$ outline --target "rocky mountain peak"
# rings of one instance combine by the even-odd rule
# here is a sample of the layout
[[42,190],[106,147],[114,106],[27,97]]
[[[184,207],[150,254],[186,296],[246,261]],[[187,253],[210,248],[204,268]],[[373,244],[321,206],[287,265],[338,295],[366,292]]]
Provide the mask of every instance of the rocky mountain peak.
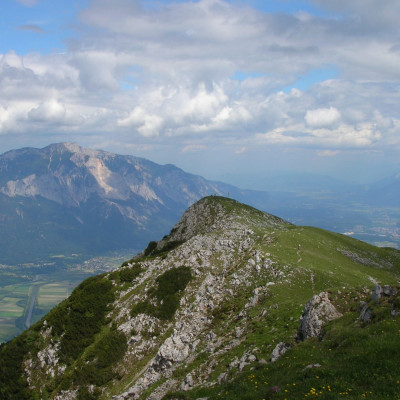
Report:
[[57,150],[61,152],[66,151],[68,151],[72,153],[78,153],[83,152],[84,148],[75,143],[71,142],[62,142],[58,143],[55,143],[48,146],[45,148],[51,151],[55,151]]
[[59,143],[51,144],[43,149],[44,153],[54,154],[56,153],[61,154],[65,154],[69,155],[71,160],[77,160],[82,158],[87,161],[91,158],[100,159],[104,160],[113,158],[117,155],[106,151],[94,149],[81,146],[76,143],[72,142],[61,142]]
[[233,199],[214,195],[203,198],[188,208],[179,221],[173,228],[169,235],[165,236],[155,247],[157,252],[168,246],[168,244],[185,242],[197,235],[204,234],[215,231],[226,232],[230,230],[245,229],[249,226],[258,226],[261,228],[271,227],[290,223],[265,212],[260,211],[252,207],[243,204]]

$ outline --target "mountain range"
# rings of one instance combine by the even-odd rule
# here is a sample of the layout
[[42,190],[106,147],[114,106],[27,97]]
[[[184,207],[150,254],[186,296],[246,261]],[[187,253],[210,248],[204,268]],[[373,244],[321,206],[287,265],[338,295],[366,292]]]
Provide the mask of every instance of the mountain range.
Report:
[[211,196],[202,199],[189,207],[177,224],[159,242],[151,241],[143,252],[114,270],[83,281],[68,298],[21,335],[0,347],[0,398],[6,400],[45,399],[61,400],[142,399],[156,400],[235,399],[241,400],[322,398],[327,399],[397,399],[399,394],[400,358],[400,302],[398,280],[400,269],[400,251],[389,248],[379,248],[349,237],[317,228],[297,226],[277,217],[225,197]]
[[0,156],[0,234],[2,238],[0,246],[0,263],[13,264],[33,262],[60,255],[76,255],[88,257],[119,249],[141,250],[149,240],[160,238],[165,231],[170,229],[185,209],[199,199],[209,194],[231,195],[243,201],[250,197],[262,203],[266,193],[246,191],[221,183],[208,181],[202,177],[189,174],[172,165],[162,166],[138,157],[117,155],[103,151],[87,149],[71,143],[59,143],[41,149],[27,148],[10,151]]
[[43,149],[26,148],[10,151],[0,156],[0,264],[42,263],[62,257],[82,260],[114,250],[128,249],[132,252],[141,250],[150,240],[158,239],[173,226],[186,208],[202,197],[213,194],[227,196],[273,213],[298,224],[312,225],[340,232],[352,232],[357,236],[374,243],[381,241],[397,247],[400,242],[400,210],[398,201],[400,188],[399,174],[369,186],[340,183],[329,178],[313,177],[299,186],[300,178],[282,177],[271,183],[268,191],[243,190],[223,183],[210,181],[199,176],[190,174],[172,165],[159,165],[145,159],[132,156],[123,156],[99,150],[84,148],[72,143],[51,144]]

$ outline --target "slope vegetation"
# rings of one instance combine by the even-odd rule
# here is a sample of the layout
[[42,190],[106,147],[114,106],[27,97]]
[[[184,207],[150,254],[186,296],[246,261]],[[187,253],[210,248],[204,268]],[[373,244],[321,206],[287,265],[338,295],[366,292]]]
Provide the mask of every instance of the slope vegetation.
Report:
[[400,302],[396,288],[400,270],[400,254],[397,250],[377,248],[356,240],[316,228],[294,226],[281,219],[226,198],[210,196],[192,205],[168,235],[158,242],[151,242],[145,251],[113,272],[89,279],[76,288],[72,295],[26,332],[0,349],[0,397],[6,399],[165,399],[291,399],[319,397],[328,399],[347,398],[398,398],[400,391],[400,367],[398,363],[400,344]]

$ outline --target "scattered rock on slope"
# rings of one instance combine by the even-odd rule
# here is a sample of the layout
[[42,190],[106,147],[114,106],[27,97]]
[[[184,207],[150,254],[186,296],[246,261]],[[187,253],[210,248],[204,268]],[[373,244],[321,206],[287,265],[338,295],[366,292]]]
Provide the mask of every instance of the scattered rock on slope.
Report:
[[330,301],[326,292],[322,292],[318,295],[315,295],[305,306],[304,310],[300,319],[300,324],[298,332],[298,340],[305,340],[310,337],[321,336],[323,333],[323,327],[324,323],[343,316],[336,309]]
[[397,290],[394,288],[388,285],[382,285],[384,286],[376,285],[373,289],[372,296],[372,300],[377,300],[384,296],[388,297],[397,295]]
[[282,355],[286,353],[287,350],[289,350],[290,346],[287,345],[283,342],[279,342],[272,352],[271,357],[271,362],[274,362],[279,359]]
[[367,302],[361,301],[359,305],[359,319],[364,322],[369,322],[372,318],[372,311]]

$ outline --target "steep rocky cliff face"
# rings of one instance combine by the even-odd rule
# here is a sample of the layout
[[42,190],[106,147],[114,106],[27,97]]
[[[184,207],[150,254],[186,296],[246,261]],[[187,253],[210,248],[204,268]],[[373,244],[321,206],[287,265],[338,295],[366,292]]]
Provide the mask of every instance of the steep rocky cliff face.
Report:
[[[393,289],[400,270],[400,254],[392,249],[381,249],[338,235],[313,228],[298,227],[230,199],[212,196],[203,199],[191,206],[168,235],[158,242],[151,243],[142,254],[126,262],[117,270],[85,281],[63,302],[32,328],[2,348],[0,354],[0,393],[4,399],[50,398],[59,400],[76,399],[236,399],[293,398],[314,397],[317,390],[328,399],[335,399],[345,391],[354,398],[376,390],[365,369],[365,360],[371,363],[372,370],[388,382],[381,394],[395,393],[400,370],[397,364],[373,359],[379,342],[382,355],[399,342],[398,335],[391,335],[399,328],[397,290]],[[358,307],[368,305],[372,316],[367,323],[360,318]],[[386,283],[385,290],[374,290],[381,298],[371,298],[372,281]],[[386,347],[382,324],[390,323],[390,340]],[[344,365],[353,363],[358,372],[358,377],[350,376]],[[347,254],[355,254],[369,262],[359,263]],[[396,358],[399,345],[390,356]]]

